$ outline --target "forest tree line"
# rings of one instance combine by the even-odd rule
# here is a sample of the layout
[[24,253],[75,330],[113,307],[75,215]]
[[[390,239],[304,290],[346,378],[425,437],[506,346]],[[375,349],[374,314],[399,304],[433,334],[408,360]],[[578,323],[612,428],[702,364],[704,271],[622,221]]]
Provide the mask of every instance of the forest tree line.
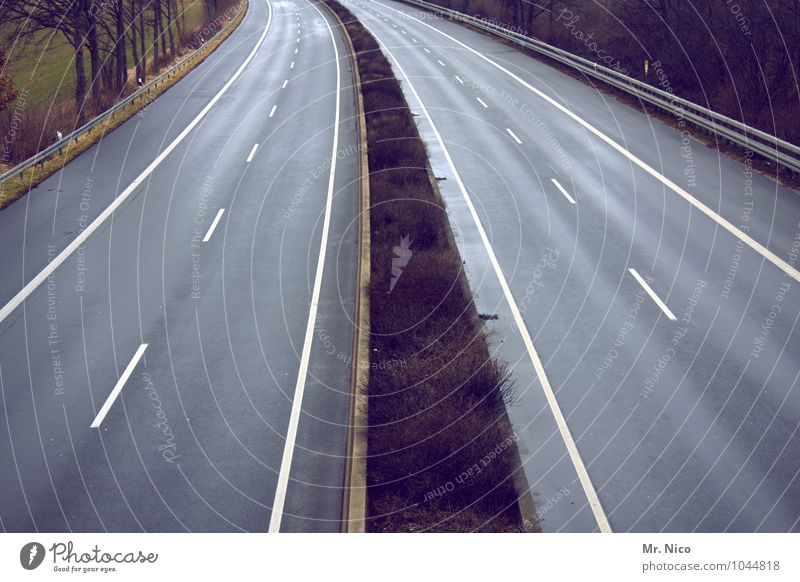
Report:
[[[53,135],[70,131],[92,116],[107,108],[173,63],[187,50],[196,48],[232,18],[237,0],[0,0],[0,136],[4,136],[3,166],[20,161],[52,142]],[[59,72],[74,77],[74,96],[67,103],[54,92],[44,103],[25,102],[26,89],[11,85],[6,61],[12,61],[20,55],[34,63],[53,58],[54,39],[59,36],[65,39],[73,57],[65,66],[73,69]],[[201,2],[203,17],[190,28],[185,21],[186,8]],[[14,128],[13,141],[7,138]]]

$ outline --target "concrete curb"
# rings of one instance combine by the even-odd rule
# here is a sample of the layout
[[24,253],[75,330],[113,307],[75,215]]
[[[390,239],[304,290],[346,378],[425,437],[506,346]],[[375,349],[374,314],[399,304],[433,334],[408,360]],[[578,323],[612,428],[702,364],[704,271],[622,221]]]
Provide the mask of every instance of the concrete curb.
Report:
[[349,412],[342,520],[342,531],[346,533],[366,533],[367,503],[366,469],[367,459],[367,400],[366,389],[369,377],[369,338],[370,324],[369,289],[371,270],[371,245],[369,168],[366,123],[358,62],[352,41],[341,19],[325,2],[320,2],[332,17],[340,29],[349,53],[353,70],[359,154],[359,210],[358,233],[359,254],[358,263],[358,286],[356,297],[354,319],[356,323],[353,346],[353,369],[351,385],[351,400]]
[[[526,478],[517,439],[509,446],[513,459],[513,466],[511,476],[513,485],[517,494],[517,506],[522,523],[522,533],[539,533],[541,530],[530,486]],[[427,166],[428,176],[437,200],[447,212],[445,203],[438,183],[429,162]],[[467,279],[466,271],[459,265],[460,271],[459,284],[464,291],[466,296],[472,297],[472,292]],[[457,260],[461,261],[457,243],[448,219],[448,227],[447,232],[449,244],[457,251]],[[484,322],[480,319],[476,305],[471,301],[472,305],[471,316],[477,328],[483,328]],[[513,434],[513,427],[506,407],[504,416],[500,420],[508,434]]]

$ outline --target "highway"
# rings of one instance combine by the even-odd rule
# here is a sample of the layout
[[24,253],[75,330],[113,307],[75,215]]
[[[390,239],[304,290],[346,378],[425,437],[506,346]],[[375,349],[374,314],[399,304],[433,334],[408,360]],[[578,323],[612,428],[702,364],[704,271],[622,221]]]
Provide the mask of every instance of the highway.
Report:
[[499,316],[488,322],[494,355],[512,366],[516,401],[508,410],[519,444],[524,470],[543,531],[643,532],[800,531],[800,345],[797,324],[800,313],[800,275],[795,268],[800,248],[800,197],[752,169],[748,159],[738,162],[699,142],[687,128],[667,126],[591,86],[488,36],[403,3],[386,0],[348,0],[344,3],[371,30],[392,62],[428,146],[480,313]]
[[252,0],[243,22],[215,52],[157,100],[0,214],[3,277],[0,284],[0,528],[9,532],[339,531],[352,355],[354,294],[356,289],[357,145],[350,59],[342,38],[327,15],[306,0]]
[[[0,213],[0,468],[0,529],[9,532],[340,531],[357,278],[358,150],[351,65],[343,39],[327,14],[308,0],[252,0],[243,22],[215,52],[152,104]],[[379,41],[395,68],[428,149],[479,312],[486,315],[493,355],[510,366],[516,401],[507,409],[520,448],[523,476],[544,532],[800,532],[800,345],[797,328],[800,311],[800,197],[752,168],[749,155],[737,161],[707,146],[686,126],[666,124],[494,38],[393,0],[343,0]]]

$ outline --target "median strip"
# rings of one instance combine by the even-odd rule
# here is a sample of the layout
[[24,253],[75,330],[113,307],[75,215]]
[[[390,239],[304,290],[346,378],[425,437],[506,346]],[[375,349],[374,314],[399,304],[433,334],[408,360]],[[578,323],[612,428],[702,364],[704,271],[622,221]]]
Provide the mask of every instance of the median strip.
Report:
[[[367,371],[365,402],[359,412],[366,415],[366,531],[519,531],[523,530],[513,474],[516,467],[516,440],[506,414],[505,399],[511,390],[504,366],[490,357],[482,320],[476,311],[439,190],[430,170],[427,153],[399,83],[374,37],[336,0],[324,1],[342,20],[356,53],[366,125],[370,202],[369,211],[369,361],[356,364]],[[352,462],[365,461],[352,446]],[[349,484],[346,493],[356,493]]]

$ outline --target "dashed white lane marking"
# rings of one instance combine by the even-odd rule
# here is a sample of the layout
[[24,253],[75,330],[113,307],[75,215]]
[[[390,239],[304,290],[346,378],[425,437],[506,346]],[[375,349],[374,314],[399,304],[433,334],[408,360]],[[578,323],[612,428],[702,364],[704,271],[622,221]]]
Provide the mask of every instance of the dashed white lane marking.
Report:
[[488,108],[488,106],[481,98],[477,97],[476,96],[476,100],[485,108]]
[[298,54],[299,50],[298,48],[295,48],[294,54]]
[[253,147],[251,151],[246,160],[247,163],[251,162],[260,144],[256,143]]
[[311,300],[311,303],[291,411],[270,520],[269,533],[278,533],[280,529],[293,458],[311,352],[321,290],[331,218],[337,163],[342,85],[340,59],[335,37],[329,23],[315,4],[311,4],[326,24],[334,50],[336,66],[336,89],[334,130],[325,213],[322,228],[320,248]]
[[91,424],[89,428],[99,428],[110,409],[144,353],[149,344],[141,344],[111,392],[100,410]]
[[290,65],[290,69],[293,69],[295,65],[295,63],[293,60]]
[[464,81],[457,75],[456,74],[455,78],[458,83],[463,84],[464,84]]
[[269,116],[271,119],[274,115],[276,111],[277,107],[277,105],[273,105],[273,106],[270,112]]
[[284,89],[287,87],[288,83],[288,79],[286,79],[283,83],[281,88]]
[[218,212],[213,221],[202,242],[208,242],[213,234],[225,211],[222,207]]
[[429,54],[432,52],[429,49],[425,48],[422,49],[427,53]]
[[403,35],[407,35],[407,32],[404,30],[401,31]]
[[643,288],[650,297],[659,307],[664,313],[670,321],[677,321],[676,317],[667,306],[656,294],[643,278],[638,273],[635,269],[631,268],[630,267],[629,272]]
[[[592,511],[600,531],[606,533],[612,531],[606,515],[560,406],[548,377],[520,311],[472,200],[438,129],[410,79],[398,61],[387,47],[381,43],[383,48],[397,67],[415,98],[432,130],[466,203],[512,314],[515,323],[524,343],[567,451]],[[365,25],[368,31],[372,33],[372,29]]]
[[509,134],[517,143],[521,145],[523,143],[515,133],[509,128],[505,129]]
[[263,43],[272,22],[272,8],[268,1],[268,21],[260,37],[251,51],[242,64],[220,90],[206,105],[200,112],[168,146],[164,149],[162,153],[151,162],[119,196],[88,225],[64,250],[51,260],[45,268],[25,285],[0,311],[0,323],[4,320],[70,256],[79,248],[83,246],[92,234],[100,228],[138,187],[143,183],[200,122],[236,81],[253,58]]
[[576,204],[575,200],[566,190],[555,178],[551,178],[552,183],[556,186],[566,199],[572,204]]
[[412,39],[411,39],[413,43],[418,43],[417,39],[412,37]]
[[443,67],[447,66],[445,64],[445,63],[440,60],[437,60],[438,63]]

